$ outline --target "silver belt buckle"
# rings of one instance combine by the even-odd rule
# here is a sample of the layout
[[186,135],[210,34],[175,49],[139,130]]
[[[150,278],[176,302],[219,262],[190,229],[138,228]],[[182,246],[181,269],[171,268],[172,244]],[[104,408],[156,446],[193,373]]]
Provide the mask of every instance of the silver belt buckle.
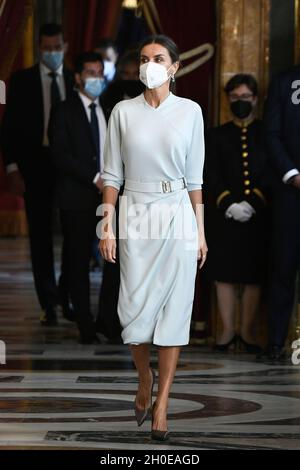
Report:
[[170,181],[162,181],[162,189],[164,193],[171,192],[171,186]]

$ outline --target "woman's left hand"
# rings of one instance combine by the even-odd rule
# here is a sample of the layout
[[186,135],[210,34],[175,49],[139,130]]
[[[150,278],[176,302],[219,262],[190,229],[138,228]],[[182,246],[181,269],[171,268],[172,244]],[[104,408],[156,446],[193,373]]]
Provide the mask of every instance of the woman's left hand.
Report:
[[198,255],[197,259],[200,260],[201,260],[199,267],[200,270],[203,266],[206,260],[208,249],[205,238],[201,236],[198,251]]

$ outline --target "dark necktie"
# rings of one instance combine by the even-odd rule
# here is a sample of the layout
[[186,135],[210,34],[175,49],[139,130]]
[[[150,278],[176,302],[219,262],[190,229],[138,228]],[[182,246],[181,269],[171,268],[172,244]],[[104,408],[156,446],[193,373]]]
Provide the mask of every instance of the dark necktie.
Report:
[[49,75],[50,76],[52,80],[51,85],[51,107],[55,107],[56,106],[60,103],[61,99],[59,88],[56,80],[57,74],[54,72],[50,72]]
[[91,118],[90,123],[92,134],[93,140],[97,154],[96,156],[97,164],[97,171],[100,172],[100,138],[99,125],[97,116],[96,111],[96,103],[92,103],[88,106],[91,110]]

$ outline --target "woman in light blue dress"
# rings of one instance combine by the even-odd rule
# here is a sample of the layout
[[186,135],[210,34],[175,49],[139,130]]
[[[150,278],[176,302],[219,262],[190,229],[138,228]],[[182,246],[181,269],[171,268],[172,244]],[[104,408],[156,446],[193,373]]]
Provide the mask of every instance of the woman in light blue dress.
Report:
[[[204,264],[207,251],[202,216],[202,176],[204,160],[204,143],[202,114],[199,105],[193,101],[175,96],[169,89],[179,66],[179,52],[173,41],[163,35],[149,37],[140,47],[140,78],[147,90],[136,98],[118,103],[114,108],[109,121],[104,153],[104,168],[101,175],[104,183],[103,204],[104,217],[100,237],[100,252],[106,260],[114,263],[116,259],[116,244],[113,225],[114,210],[120,188],[125,183],[125,189],[120,201],[119,232],[119,246],[121,279],[118,304],[118,313],[123,330],[122,337],[125,344],[129,344],[139,376],[139,385],[135,403],[135,412],[138,425],[142,424],[152,409],[152,439],[167,440],[167,410],[170,390],[176,369],[181,346],[188,344],[197,264],[197,260],[201,258],[200,267]],[[158,345],[159,363],[159,378],[157,399],[152,408],[152,392],[156,374],[150,367],[150,344]]]

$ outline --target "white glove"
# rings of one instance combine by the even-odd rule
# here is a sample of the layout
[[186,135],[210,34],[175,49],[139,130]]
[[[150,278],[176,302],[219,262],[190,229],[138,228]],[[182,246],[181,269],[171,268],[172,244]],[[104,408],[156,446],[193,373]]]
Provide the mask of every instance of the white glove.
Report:
[[244,209],[248,211],[251,215],[251,216],[255,214],[256,212],[254,208],[246,201],[242,201],[241,203],[240,201],[240,205],[244,207]]
[[251,205],[246,201],[243,201],[239,203],[234,203],[229,206],[225,214],[226,218],[232,218],[235,220],[243,223],[248,221],[252,216],[255,212],[255,211]]

